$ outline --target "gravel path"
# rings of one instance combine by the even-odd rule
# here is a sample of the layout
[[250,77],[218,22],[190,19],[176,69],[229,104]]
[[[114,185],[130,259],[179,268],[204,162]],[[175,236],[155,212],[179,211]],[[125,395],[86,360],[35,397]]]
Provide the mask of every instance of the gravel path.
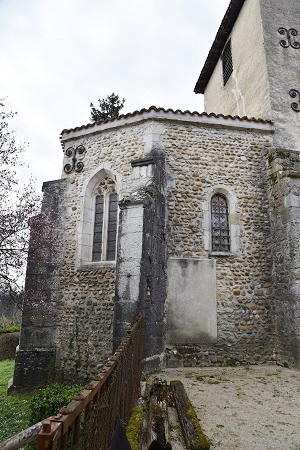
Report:
[[247,366],[235,368],[204,368],[168,369],[155,375],[168,381],[177,379],[182,381],[198,416],[203,429],[212,444],[210,450],[248,450],[252,449],[261,450],[300,450],[300,372],[275,366]]

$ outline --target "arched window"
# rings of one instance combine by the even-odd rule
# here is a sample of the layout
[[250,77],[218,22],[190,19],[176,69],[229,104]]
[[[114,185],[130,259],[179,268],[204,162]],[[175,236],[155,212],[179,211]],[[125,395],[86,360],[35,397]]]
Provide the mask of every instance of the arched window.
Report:
[[212,251],[218,251],[223,252],[230,251],[230,238],[229,217],[228,204],[227,199],[223,194],[217,193],[212,196],[211,201],[211,235]]
[[115,189],[115,183],[113,179],[106,175],[98,184],[94,190],[93,195],[95,198],[95,207],[94,230],[93,237],[92,260],[93,262],[98,261],[114,261],[116,258],[116,247],[118,218],[118,195]]

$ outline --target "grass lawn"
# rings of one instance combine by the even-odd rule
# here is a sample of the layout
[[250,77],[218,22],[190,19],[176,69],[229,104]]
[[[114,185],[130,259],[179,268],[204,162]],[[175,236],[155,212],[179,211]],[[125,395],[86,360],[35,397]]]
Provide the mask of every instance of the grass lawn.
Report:
[[4,361],[0,361],[0,442],[5,440],[21,431],[29,427],[29,418],[30,414],[29,405],[33,394],[24,393],[11,396],[7,396],[7,388],[9,379],[13,376],[14,360],[6,360]]

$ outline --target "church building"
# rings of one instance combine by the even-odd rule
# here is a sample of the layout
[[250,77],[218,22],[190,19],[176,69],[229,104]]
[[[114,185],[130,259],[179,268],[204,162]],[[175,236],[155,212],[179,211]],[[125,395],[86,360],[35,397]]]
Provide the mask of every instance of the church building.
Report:
[[300,6],[298,0],[231,0],[194,89],[196,94],[204,94],[205,112],[200,113],[152,107],[103,121],[63,130],[61,140],[64,155],[61,179],[44,183],[42,212],[32,223],[20,344],[17,350],[12,390],[40,385],[55,381],[85,381],[98,373],[105,359],[111,355],[139,314],[145,316],[144,370],[170,367],[273,363],[300,369],[300,73],[299,69],[300,43]]

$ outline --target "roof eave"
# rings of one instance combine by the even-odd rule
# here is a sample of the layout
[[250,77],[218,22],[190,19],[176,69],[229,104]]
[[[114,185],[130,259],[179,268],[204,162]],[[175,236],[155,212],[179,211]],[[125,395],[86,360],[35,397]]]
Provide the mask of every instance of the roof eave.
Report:
[[185,122],[206,126],[230,127],[236,129],[260,130],[266,132],[273,132],[273,122],[269,120],[234,116],[224,116],[223,114],[205,113],[194,112],[168,109],[152,106],[147,109],[144,108],[139,111],[135,111],[118,117],[105,120],[100,122],[92,123],[71,129],[66,129],[62,131],[60,138],[62,145],[66,142],[74,139],[78,139],[88,135],[118,128],[124,126],[136,124],[149,120],[165,120]]

